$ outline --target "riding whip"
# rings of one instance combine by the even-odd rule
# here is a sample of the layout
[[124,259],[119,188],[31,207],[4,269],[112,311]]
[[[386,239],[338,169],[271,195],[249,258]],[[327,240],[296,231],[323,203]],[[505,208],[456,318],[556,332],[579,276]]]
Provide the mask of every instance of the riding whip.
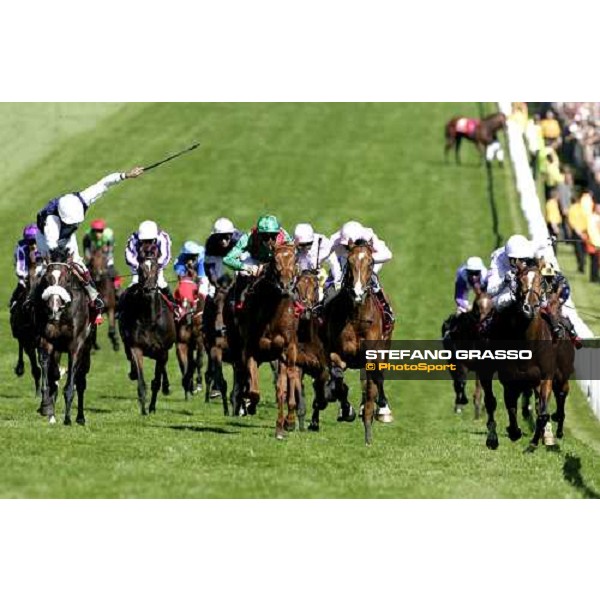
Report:
[[145,172],[153,169],[180,156],[184,154],[192,151],[199,147],[200,143],[196,142],[189,147],[182,150],[148,166],[144,167]]

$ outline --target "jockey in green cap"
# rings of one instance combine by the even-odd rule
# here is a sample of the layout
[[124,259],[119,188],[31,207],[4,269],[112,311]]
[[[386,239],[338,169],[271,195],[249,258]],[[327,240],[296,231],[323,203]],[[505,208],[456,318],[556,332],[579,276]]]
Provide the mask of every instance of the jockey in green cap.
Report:
[[277,244],[293,243],[293,239],[287,231],[281,227],[277,218],[272,215],[263,215],[258,220],[256,227],[249,232],[241,236],[237,243],[223,259],[224,264],[237,273],[234,298],[237,309],[241,308],[243,303],[242,295],[252,280],[261,274],[264,266],[272,257],[273,250]]

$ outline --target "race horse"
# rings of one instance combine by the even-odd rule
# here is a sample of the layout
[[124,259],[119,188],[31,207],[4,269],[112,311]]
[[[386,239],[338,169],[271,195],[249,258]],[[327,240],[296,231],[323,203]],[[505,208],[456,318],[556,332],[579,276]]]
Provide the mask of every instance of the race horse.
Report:
[[[372,247],[369,243],[359,240],[349,252],[340,291],[325,304],[323,313],[325,345],[330,362],[331,377],[339,384],[345,368],[358,369],[364,368],[360,347],[362,341],[375,341],[386,342],[388,348],[394,327],[384,333],[384,320],[383,309],[371,288],[374,264]],[[365,433],[365,441],[368,446],[372,443],[372,422],[374,417],[383,422],[391,422],[392,416],[384,390],[383,374],[379,371],[365,370],[365,380],[361,381],[363,388],[361,409]],[[341,420],[352,420],[353,406],[346,400],[341,402]],[[318,418],[318,414],[313,413],[313,422]],[[377,415],[375,415],[375,404],[377,404]]]
[[169,395],[169,383],[167,371],[169,352],[176,340],[176,331],[173,308],[158,288],[158,251],[154,245],[141,250],[138,271],[139,283],[130,286],[122,295],[119,310],[119,330],[130,365],[130,379],[138,382],[138,398],[141,414],[146,416],[146,386],[144,378],[143,365],[144,356],[154,360],[155,366],[154,378],[151,383],[151,399],[148,409],[150,413],[155,412],[158,393],[162,386],[162,394]]
[[[474,286],[475,296],[471,310],[466,312],[451,315],[444,323],[442,327],[442,339],[444,348],[452,350],[456,348],[456,341],[465,342],[469,340],[480,340],[479,327],[492,310],[492,304],[491,297],[479,286]],[[456,414],[462,414],[462,407],[468,404],[468,399],[466,393],[466,382],[469,371],[475,371],[473,362],[466,360],[452,360],[456,368],[449,371],[452,378],[455,395],[455,403],[454,410]],[[473,397],[475,420],[480,418],[482,406],[482,388],[477,374]]]
[[47,417],[50,423],[55,423],[55,406],[58,389],[60,354],[68,354],[68,364],[64,390],[65,408],[64,425],[71,425],[71,410],[74,394],[76,389],[78,402],[76,422],[81,425],[85,425],[84,404],[84,395],[86,388],[86,380],[91,361],[91,333],[96,315],[91,313],[87,294],[84,288],[79,268],[65,253],[55,253],[54,261],[49,264],[34,292],[35,322],[42,376],[41,381],[41,398],[40,414]]
[[[297,352],[297,319],[294,307],[293,293],[296,280],[296,263],[295,246],[291,244],[280,244],[273,247],[272,256],[263,271],[248,290],[239,321],[242,344],[241,368],[237,371],[248,380],[243,393],[248,400],[248,414],[254,414],[260,399],[258,380],[258,367],[262,362],[278,361],[276,393],[278,412],[275,431],[277,439],[284,439],[286,431],[293,431],[295,427],[299,385],[296,366]],[[287,400],[287,415],[283,415]]]
[[[108,266],[108,257],[106,252],[101,248],[95,248],[91,254],[88,266],[91,276],[104,302],[109,323],[108,336],[114,351],[119,351],[119,344],[116,331],[116,324],[115,315],[117,302],[115,282]],[[93,345],[95,349],[99,349],[94,334]]]
[[37,348],[35,340],[34,309],[33,303],[28,300],[33,294],[38,278],[38,272],[41,268],[36,261],[36,248],[34,244],[29,250],[29,262],[28,275],[25,282],[25,286],[19,284],[12,297],[14,302],[10,311],[10,325],[13,338],[18,341],[18,359],[14,370],[17,377],[22,377],[25,371],[23,355],[26,354],[29,360],[31,373],[35,383],[36,397],[40,392],[41,371],[37,359]]
[[[546,446],[553,446],[555,442],[549,423],[549,406],[557,362],[556,344],[553,339],[551,329],[540,310],[547,304],[538,266],[526,266],[518,269],[515,300],[511,306],[500,312],[490,329],[490,340],[497,342],[510,341],[520,343],[522,347],[532,351],[532,359],[497,361],[494,367],[504,390],[504,399],[509,421],[507,432],[511,441],[517,441],[523,436],[517,421],[517,409],[518,397],[532,388],[535,394],[537,415],[533,437],[527,450],[533,451],[538,445],[541,438]],[[488,433],[486,440],[487,448],[496,449],[499,444],[494,415],[496,407],[496,401],[492,391],[492,374],[489,369],[483,368],[479,373],[484,392],[484,400],[488,419],[487,423]]]
[[445,159],[448,160],[448,153],[453,147],[455,152],[455,162],[460,165],[460,155],[459,151],[462,140],[466,139],[475,144],[483,162],[486,147],[497,140],[497,133],[506,125],[506,117],[503,113],[499,112],[486,117],[480,120],[466,117],[455,117],[448,121],[445,127]]
[[223,362],[233,362],[230,350],[225,322],[225,314],[228,293],[231,286],[231,279],[227,277],[218,280],[213,296],[208,296],[205,303],[202,328],[204,345],[207,356],[207,368],[205,374],[205,401],[209,402],[211,395],[216,392],[220,394],[223,405],[224,416],[229,416],[229,411],[227,393],[227,382],[223,374]]
[[[203,364],[203,344],[202,322],[205,303],[204,296],[199,293],[198,285],[193,279],[183,278],[178,284],[174,296],[180,307],[180,311],[176,323],[177,340],[176,345],[176,353],[182,377],[182,384],[186,400],[197,391],[201,391],[201,384],[202,380],[201,371]],[[196,385],[194,381],[194,374],[197,374]]]

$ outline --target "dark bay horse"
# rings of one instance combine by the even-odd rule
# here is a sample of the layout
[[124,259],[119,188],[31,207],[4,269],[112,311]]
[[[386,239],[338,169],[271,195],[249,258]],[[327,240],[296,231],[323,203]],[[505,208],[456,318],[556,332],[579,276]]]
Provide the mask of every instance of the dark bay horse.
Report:
[[460,165],[460,156],[459,151],[462,140],[466,139],[475,144],[483,161],[486,147],[497,139],[497,133],[506,125],[506,117],[503,113],[499,112],[486,117],[480,120],[463,117],[455,117],[448,121],[445,127],[445,154],[446,162],[448,159],[448,153],[453,147],[455,152],[455,162]]
[[71,425],[71,410],[74,393],[76,388],[78,401],[76,422],[81,425],[85,425],[84,406],[84,394],[86,387],[86,380],[90,367],[92,324],[87,294],[74,264],[62,256],[62,262],[50,262],[35,291],[35,314],[36,334],[39,341],[39,354],[42,373],[40,414],[48,417],[50,423],[55,423],[55,405],[58,389],[60,355],[64,352],[69,357],[64,391],[65,405],[64,425]]
[[[324,335],[331,366],[332,378],[339,379],[345,368],[360,369],[362,365],[360,346],[361,341],[390,341],[394,328],[384,335],[383,314],[378,301],[370,286],[373,274],[373,249],[367,242],[358,241],[349,252],[341,289],[324,307]],[[391,413],[384,391],[383,374],[379,371],[365,371],[367,380],[363,382],[362,409],[366,445],[372,444],[372,421],[375,415],[375,405],[377,400],[378,411],[385,408],[384,417],[377,418],[388,423],[391,419]],[[342,413],[350,416],[351,404],[347,401],[342,403]]]
[[214,295],[207,297],[203,317],[203,339],[208,359],[208,363],[205,375],[205,401],[209,402],[212,393],[216,392],[220,394],[223,405],[224,416],[229,416],[229,411],[227,393],[227,382],[223,373],[223,361],[233,363],[233,358],[230,350],[225,321],[225,315],[228,294],[232,281],[228,278],[218,280]]
[[[201,392],[201,371],[203,363],[203,344],[202,322],[205,303],[204,297],[199,293],[197,283],[191,279],[182,279],[176,288],[174,296],[181,308],[180,314],[176,324],[177,339],[176,346],[177,357],[182,377],[182,384],[186,400],[196,392],[196,385]],[[194,383],[194,374],[197,374],[197,383]]]
[[[118,352],[119,348],[119,344],[116,332],[116,323],[115,316],[117,301],[115,284],[112,275],[109,270],[107,253],[101,248],[95,248],[92,253],[90,258],[88,267],[92,278],[105,304],[109,325],[108,334],[113,350]],[[93,342],[95,349],[99,349],[96,343],[95,335]]]
[[[496,364],[499,379],[504,389],[504,399],[509,418],[508,435],[512,442],[523,437],[517,421],[517,409],[518,397],[532,388],[535,394],[537,415],[534,434],[528,449],[533,451],[538,445],[541,438],[546,446],[554,445],[554,438],[550,428],[545,427],[549,424],[549,405],[556,368],[556,348],[550,327],[540,312],[545,303],[542,279],[538,268],[528,266],[519,270],[517,276],[518,282],[515,303],[498,314],[497,320],[490,330],[490,339],[498,341],[509,340],[523,343],[524,347],[532,351],[532,358],[528,360],[502,361]],[[481,384],[486,392],[484,400],[488,417],[488,434],[485,445],[494,450],[499,446],[494,415],[496,404],[495,398],[486,391],[491,389],[491,374],[480,371]]]
[[38,362],[36,353],[37,349],[35,336],[34,309],[33,303],[28,301],[38,281],[38,266],[36,260],[36,246],[32,245],[29,250],[29,267],[25,286],[19,285],[13,296],[15,303],[11,308],[10,317],[10,325],[13,338],[18,341],[18,358],[14,373],[19,377],[23,376],[25,369],[24,365],[23,354],[27,354],[30,364],[31,374],[35,383],[36,397],[40,392],[41,371]]
[[130,379],[138,381],[138,400],[142,416],[146,414],[146,387],[143,371],[143,356],[155,360],[154,378],[151,383],[151,400],[148,409],[150,413],[155,412],[158,393],[162,386],[163,393],[168,392],[169,384],[167,371],[168,355],[176,340],[176,331],[173,310],[158,287],[158,264],[157,249],[151,248],[141,253],[138,270],[139,283],[132,286],[125,291],[121,299],[119,315],[119,329],[127,357],[130,362]]
[[[454,314],[445,321],[442,327],[442,338],[445,349],[454,349],[458,340],[462,342],[472,340],[480,340],[479,326],[492,310],[492,302],[490,296],[480,288],[476,286],[474,304],[469,312]],[[467,375],[469,371],[476,371],[475,363],[468,361],[454,361],[457,370],[450,370],[455,394],[455,413],[460,414],[463,406],[467,405],[466,387]],[[475,420],[480,418],[482,403],[482,387],[477,376],[473,397]]]
[[[283,439],[286,431],[292,431],[295,427],[299,385],[296,367],[297,351],[297,318],[295,313],[293,293],[296,280],[296,263],[295,246],[291,244],[275,245],[270,262],[248,291],[240,320],[240,328],[242,344],[242,365],[246,372],[248,384],[244,393],[249,402],[248,413],[253,414],[260,399],[258,380],[258,366],[264,362],[277,361],[278,366],[277,389],[276,393],[277,399],[278,415],[276,423],[276,439]],[[287,416],[283,411],[287,400]]]

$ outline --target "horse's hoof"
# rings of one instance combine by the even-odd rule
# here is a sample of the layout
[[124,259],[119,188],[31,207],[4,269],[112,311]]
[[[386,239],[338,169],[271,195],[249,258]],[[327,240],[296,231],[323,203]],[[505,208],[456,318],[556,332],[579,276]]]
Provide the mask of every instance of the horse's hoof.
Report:
[[522,436],[522,432],[520,428],[513,429],[509,427],[507,427],[507,432],[510,440],[514,442],[518,441]]
[[308,431],[315,432],[319,432],[320,430],[320,425],[317,423],[311,422],[308,427]]
[[495,437],[488,437],[486,441],[486,445],[488,449],[495,450],[499,447],[499,442],[497,436],[493,436]]
[[283,431],[279,430],[277,430],[275,436],[277,440],[283,440],[285,439],[285,435]]
[[210,399],[213,399],[221,397],[221,393],[219,391],[215,390],[212,390],[209,396]]
[[461,406],[455,404],[454,413],[458,415],[462,414],[463,411]]
[[50,415],[48,419],[48,423],[52,425],[56,424],[56,419],[54,415]]
[[536,451],[537,447],[535,444],[531,443],[530,443],[526,449],[525,448],[524,453],[533,453]]
[[140,412],[141,416],[147,416],[148,413],[147,412],[145,408],[142,408]]
[[288,422],[287,419],[284,423],[284,430],[287,432],[291,432],[295,431],[295,422]]
[[15,367],[14,371],[17,377],[22,377],[24,374],[25,370],[24,365],[18,364]]
[[351,405],[348,410],[340,409],[337,419],[338,422],[351,422],[355,421],[356,417],[356,413]]
[[137,371],[134,370],[129,372],[128,376],[131,381],[135,381],[139,378],[138,377]]
[[79,416],[76,420],[76,423],[81,426],[85,426],[86,423],[85,418],[79,418]]
[[152,414],[156,413],[156,408],[154,406],[150,406],[148,410],[149,415],[150,414]]
[[170,387],[168,386],[163,386],[162,389],[162,394],[165,396],[169,396],[170,394]]
[[556,437],[559,439],[562,439],[564,435],[563,430],[561,429],[557,429]]
[[64,425],[67,426],[71,426],[72,424],[71,418],[69,417],[65,417],[64,420]]

